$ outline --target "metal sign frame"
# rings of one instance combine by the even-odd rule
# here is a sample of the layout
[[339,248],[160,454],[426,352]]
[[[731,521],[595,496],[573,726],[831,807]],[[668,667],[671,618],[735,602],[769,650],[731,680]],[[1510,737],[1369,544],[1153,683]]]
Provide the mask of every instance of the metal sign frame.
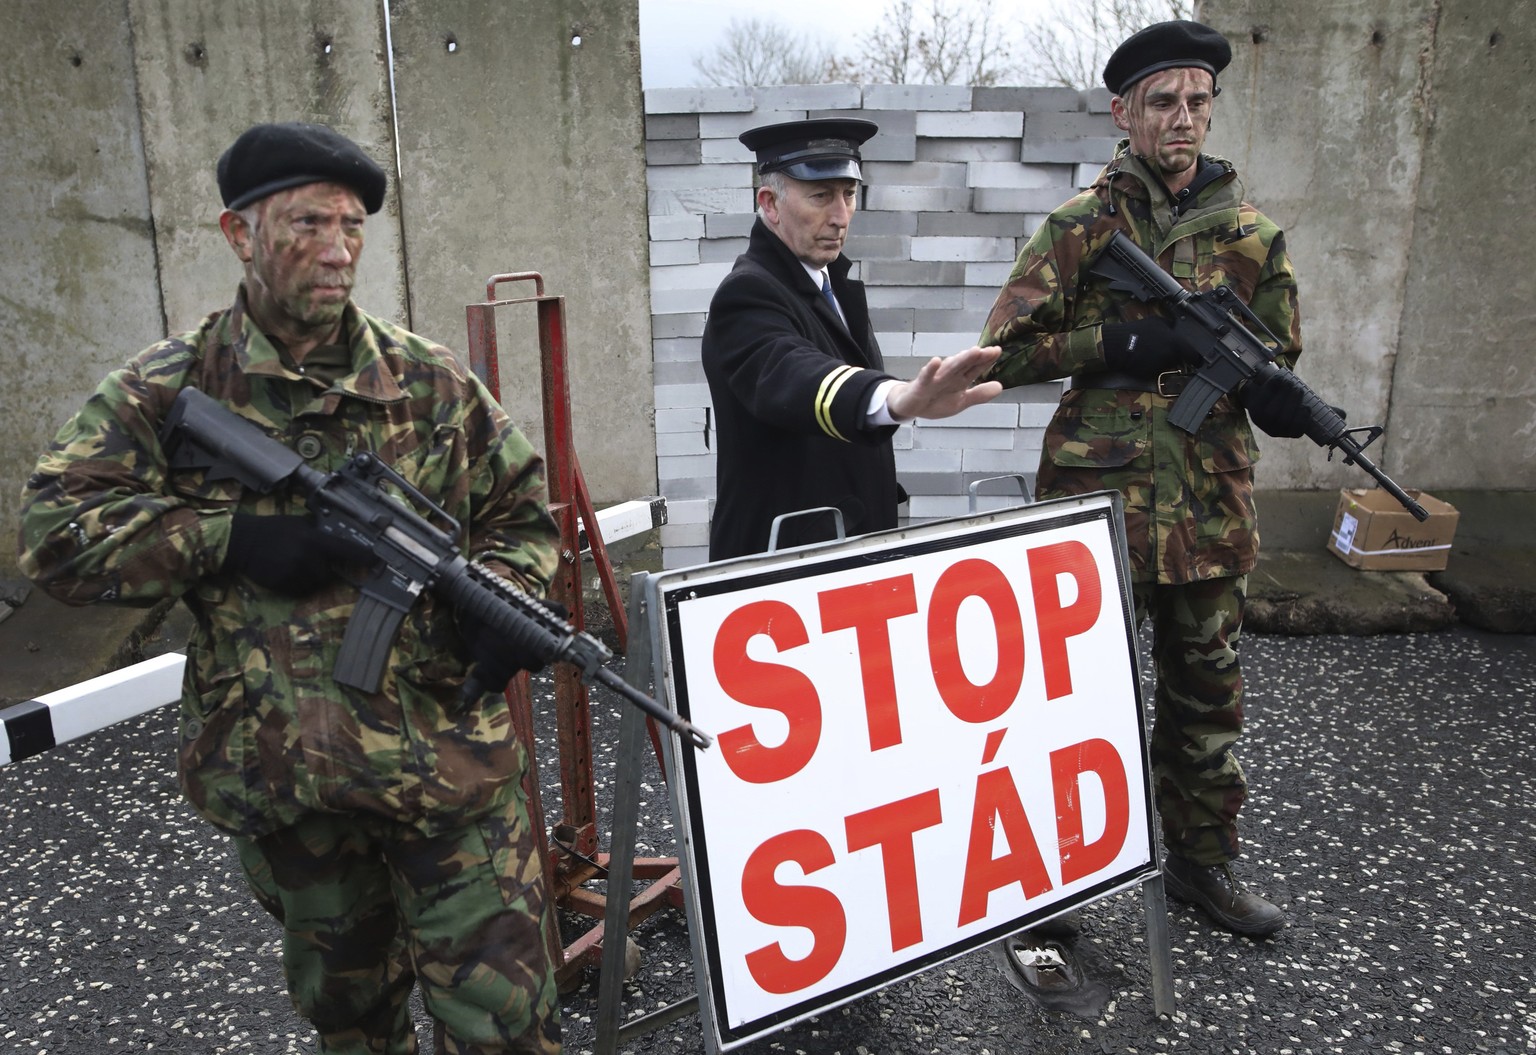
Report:
[[[666,763],[680,845],[688,923],[699,995],[621,1026],[622,981],[603,970],[598,1012],[599,1052],[612,1052],[617,1044],[698,1008],[706,1051],[712,1054],[733,1048],[923,971],[1070,909],[1139,885],[1143,892],[1156,1014],[1173,1012],[1171,965],[1144,721],[1139,658],[1120,495],[1108,492],[942,521],[862,537],[635,578],[631,605],[639,604],[644,615],[632,615],[631,678],[655,676],[657,698],[691,719],[689,699],[679,688],[683,678],[677,612],[681,599],[818,574],[833,569],[976,543],[1030,535],[1053,527],[1097,522],[1106,528],[1113,552],[1118,598],[1104,597],[1105,611],[1120,610],[1133,685],[1125,687],[1134,701],[1140,761],[1140,806],[1146,826],[1146,859],[1112,875],[1095,876],[1092,886],[867,978],[754,1021],[734,1026],[725,1025],[726,1001],[708,905],[708,850],[697,824],[696,763],[691,753],[669,737]],[[613,862],[633,850],[634,820],[623,811],[626,768],[637,771],[640,760],[627,744],[621,744],[612,847]]]

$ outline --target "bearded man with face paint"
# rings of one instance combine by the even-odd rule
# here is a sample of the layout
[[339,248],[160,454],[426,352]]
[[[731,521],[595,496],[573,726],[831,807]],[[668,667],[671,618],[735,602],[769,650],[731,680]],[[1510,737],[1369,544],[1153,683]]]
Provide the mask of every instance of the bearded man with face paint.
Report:
[[[1165,886],[1174,897],[1195,904],[1226,930],[1253,937],[1269,936],[1286,925],[1282,910],[1242,883],[1232,867],[1240,853],[1238,818],[1247,787],[1234,748],[1243,728],[1243,685],[1238,653],[1248,574],[1256,563],[1259,541],[1252,477],[1259,453],[1250,423],[1275,437],[1300,435],[1293,365],[1301,350],[1296,281],[1281,230],[1244,199],[1244,188],[1232,163],[1202,151],[1231,45],[1217,32],[1193,21],[1157,23],[1131,36],[1113,53],[1104,70],[1115,122],[1127,135],[1093,185],[1051,213],[1026,244],[989,314],[979,343],[1003,347],[990,376],[1008,387],[1065,378],[1070,381],[1046,434],[1036,484],[1041,498],[1117,489],[1122,494],[1137,619],[1151,621],[1156,690],[1151,747],[1155,793],[1163,831]],[[1129,237],[1188,290],[1230,287],[1285,347],[1275,380],[1222,397],[1193,436],[1169,424],[1168,411],[1200,361],[1154,308],[1114,291],[1089,268],[1116,231]]]
[[351,300],[366,219],[385,202],[386,174],[357,144],[324,125],[259,124],[243,132],[218,161],[219,226],[243,274],[233,302],[188,331],[157,342],[108,375],[40,459],[23,496],[19,564],[38,584],[62,602],[143,605],[179,597],[194,617],[181,704],[179,767],[183,793],[202,816],[229,836],[253,896],[283,927],[283,961],[291,1001],[316,1030],[321,1053],[409,1055],[419,1049],[408,998],[418,985],[441,1053],[559,1053],[558,991],[542,931],[549,909],[522,780],[528,763],[502,690],[517,669],[537,667],[424,593],[405,615],[374,693],[339,684],[333,672],[372,560],[320,531],[295,487],[264,494],[198,468],[173,467],[159,435],[180,390],[195,387],[294,451],[316,472],[334,473],[359,452],[370,451],[462,526],[461,549],[527,592],[542,595],[557,565],[558,530],[547,509],[543,462],[488,391],[447,349],[366,312]]

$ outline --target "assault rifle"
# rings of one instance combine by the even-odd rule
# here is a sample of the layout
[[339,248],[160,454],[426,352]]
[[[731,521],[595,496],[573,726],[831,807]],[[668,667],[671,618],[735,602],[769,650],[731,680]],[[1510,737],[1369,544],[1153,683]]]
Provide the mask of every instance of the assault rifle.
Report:
[[[1246,381],[1260,383],[1280,368],[1272,360],[1284,350],[1281,343],[1227,285],[1201,293],[1184,289],[1121,231],[1115,231],[1089,269],[1108,280],[1111,288],[1141,301],[1160,305],[1171,317],[1175,336],[1200,352],[1203,361],[1169,410],[1169,423],[1193,435],[1222,394],[1229,393]],[[1306,435],[1331,454],[1338,448],[1345,464],[1357,464],[1420,522],[1430,514],[1362,452],[1385,431],[1378,425],[1349,428],[1342,415],[1302,383]],[[1254,329],[1264,334],[1268,342],[1255,335]]]
[[[577,629],[486,567],[461,555],[456,540],[462,531],[458,522],[372,453],[357,453],[337,472],[325,474],[306,465],[303,458],[197,389],[183,388],[159,435],[173,469],[205,469],[209,480],[231,479],[264,495],[287,483],[300,489],[321,531],[364,547],[376,560],[343,637],[334,677],[337,682],[367,692],[377,691],[398,627],[425,587],[442,598],[457,612],[492,628],[510,646],[548,662],[561,661],[575,666],[584,682],[603,684],[702,750],[714,739],[628,683],[604,665],[612,654],[600,641]],[[431,521],[379,487],[387,480],[433,517]]]

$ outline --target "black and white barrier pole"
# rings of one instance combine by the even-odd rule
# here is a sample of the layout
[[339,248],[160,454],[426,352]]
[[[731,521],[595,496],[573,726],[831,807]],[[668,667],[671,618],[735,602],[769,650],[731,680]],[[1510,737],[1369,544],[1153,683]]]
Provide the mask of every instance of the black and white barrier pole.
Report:
[[[18,761],[178,699],[186,657],[179,653],[170,653],[30,700],[0,708],[0,767]],[[665,498],[649,497],[618,504],[596,512],[597,529],[607,544],[666,524]],[[578,524],[583,551],[587,546],[585,525]]]
[[168,653],[33,699],[0,708],[0,767],[38,754],[52,748],[179,699],[186,656],[179,653]]

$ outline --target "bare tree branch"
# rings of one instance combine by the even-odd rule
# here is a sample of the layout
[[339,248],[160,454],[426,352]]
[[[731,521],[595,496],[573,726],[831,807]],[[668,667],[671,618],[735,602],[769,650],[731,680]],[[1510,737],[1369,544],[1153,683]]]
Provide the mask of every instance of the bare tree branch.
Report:
[[1060,85],[1083,89],[1097,85],[1103,65],[1114,48],[1133,32],[1156,21],[1190,17],[1194,0],[1083,0],[1082,4],[1057,6],[1049,16],[1037,17],[1020,37],[1009,20],[996,18],[992,0],[890,0],[877,25],[857,39],[857,58],[840,54],[834,46],[766,19],[731,20],[723,41],[712,51],[693,59],[701,85],[749,85],[854,82],[885,84],[960,84],[990,86],[1006,82]]
[[722,86],[824,83],[843,64],[831,48],[808,37],[794,34],[777,22],[753,18],[745,21],[732,19],[723,40],[712,52],[694,57],[693,64],[702,84]]
[[890,5],[877,25],[862,38],[861,49],[863,63],[861,80],[877,84],[907,84],[912,73],[916,47],[912,0],[897,0]]
[[931,0],[917,8],[911,0],[892,0],[877,26],[861,38],[862,80],[872,83],[908,83],[994,85],[1013,74],[1018,68],[1010,33],[993,18],[992,0]]
[[1191,17],[1192,0],[1087,0],[1083,4],[1062,8],[1050,18],[1036,18],[1025,36],[1024,66],[1032,82],[1083,89],[1099,85],[1104,64],[1117,46],[1134,32],[1156,22]]

